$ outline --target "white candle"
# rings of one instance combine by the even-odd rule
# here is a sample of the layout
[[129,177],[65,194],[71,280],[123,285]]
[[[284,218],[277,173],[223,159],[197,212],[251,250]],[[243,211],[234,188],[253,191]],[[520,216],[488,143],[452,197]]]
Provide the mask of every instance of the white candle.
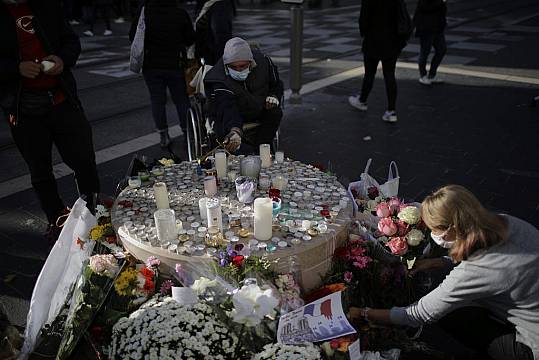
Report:
[[273,177],[272,182],[272,187],[281,191],[285,191],[287,188],[288,183],[288,179],[284,176],[280,175],[277,175]]
[[167,209],[170,207],[169,204],[168,192],[166,184],[162,182],[156,182],[153,187],[156,205],[158,210],[159,209]]
[[199,213],[202,220],[206,220],[207,218],[207,210],[206,206],[207,198],[204,197],[199,200]]
[[234,183],[237,177],[237,172],[235,171],[229,171],[228,174],[228,180],[233,183]]
[[275,159],[276,163],[283,163],[284,161],[284,152],[280,151],[276,151],[278,152],[275,152]]
[[259,148],[260,150],[261,167],[263,168],[267,168],[271,166],[271,149],[269,144],[261,144]]
[[177,230],[175,216],[174,211],[170,209],[159,209],[154,213],[154,217],[156,228],[157,236],[160,242],[163,243],[168,241],[175,240],[177,234]]
[[204,179],[204,189],[206,196],[211,197],[216,195],[217,193],[217,189],[216,178],[213,176],[206,176]]
[[269,198],[257,198],[254,202],[254,234],[256,239],[263,241],[268,241],[272,236],[272,200]]
[[215,155],[215,165],[217,173],[217,175],[219,179],[226,179],[227,175],[227,157],[226,152],[222,151],[220,152],[216,152]]
[[206,201],[207,214],[208,228],[213,226],[218,227],[221,232],[223,231],[223,226],[221,206],[219,199],[211,198]]

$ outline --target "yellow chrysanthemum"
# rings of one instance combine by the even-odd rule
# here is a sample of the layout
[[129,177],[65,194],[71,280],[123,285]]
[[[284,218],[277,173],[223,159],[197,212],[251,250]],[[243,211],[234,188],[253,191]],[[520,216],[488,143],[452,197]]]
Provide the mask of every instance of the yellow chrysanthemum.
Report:
[[90,234],[90,239],[95,241],[99,239],[103,236],[103,226],[99,225],[98,225],[91,229]]
[[136,287],[137,274],[137,270],[133,268],[128,268],[120,274],[115,282],[114,286],[116,291],[118,295],[123,296],[130,296],[134,287]]

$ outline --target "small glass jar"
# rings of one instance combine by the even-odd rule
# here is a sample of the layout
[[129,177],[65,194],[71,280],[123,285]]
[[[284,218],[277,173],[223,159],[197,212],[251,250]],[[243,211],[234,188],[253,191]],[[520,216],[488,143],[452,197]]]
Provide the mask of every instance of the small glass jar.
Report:
[[141,186],[141,180],[139,176],[131,176],[130,178],[129,176],[128,183],[129,187],[133,188],[137,188]]
[[207,246],[216,248],[221,246],[224,242],[224,240],[223,236],[219,230],[220,229],[216,226],[211,226],[208,230],[206,236],[206,241],[205,241]]

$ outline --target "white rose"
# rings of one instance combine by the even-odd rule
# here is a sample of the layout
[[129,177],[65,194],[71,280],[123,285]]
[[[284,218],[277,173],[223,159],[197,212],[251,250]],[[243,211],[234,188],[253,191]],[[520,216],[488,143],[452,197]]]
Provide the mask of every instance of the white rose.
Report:
[[408,245],[412,246],[416,246],[420,244],[425,238],[424,234],[419,230],[417,229],[413,229],[409,231],[409,232],[406,236],[406,238]]

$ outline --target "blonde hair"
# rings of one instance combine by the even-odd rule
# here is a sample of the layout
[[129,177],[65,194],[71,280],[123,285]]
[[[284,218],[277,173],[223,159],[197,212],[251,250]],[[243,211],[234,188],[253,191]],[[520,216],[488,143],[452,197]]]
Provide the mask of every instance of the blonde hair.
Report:
[[485,209],[476,197],[464,187],[459,185],[448,185],[436,190],[433,194],[426,197],[422,203],[421,210],[422,219],[430,229],[445,231],[451,227],[456,233],[456,241],[450,251],[451,258],[457,262],[468,259],[477,250],[484,249],[505,241],[507,226],[506,221],[499,216]]

